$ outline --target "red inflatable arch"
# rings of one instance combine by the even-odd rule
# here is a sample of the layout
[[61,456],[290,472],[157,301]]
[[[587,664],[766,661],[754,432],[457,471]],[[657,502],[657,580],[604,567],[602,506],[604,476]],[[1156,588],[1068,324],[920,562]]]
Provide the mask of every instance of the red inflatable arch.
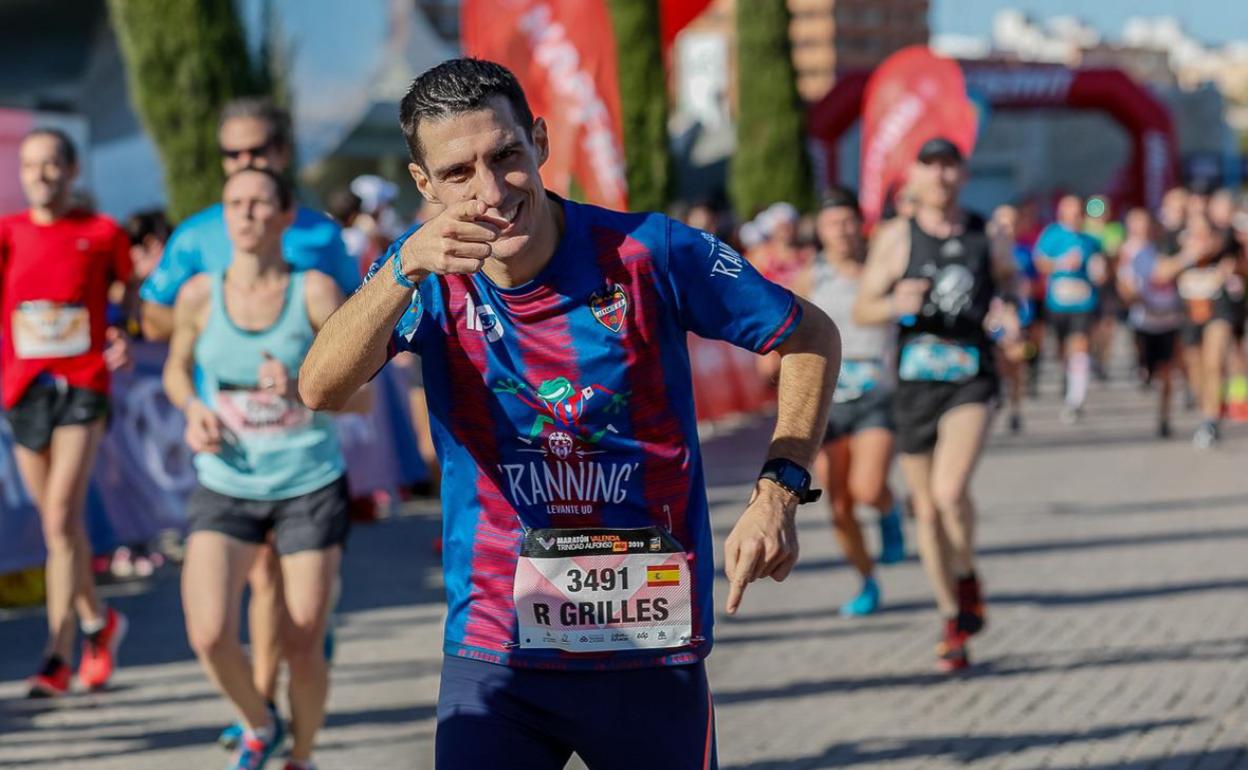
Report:
[[[1122,189],[1115,190],[1120,203],[1132,205],[1144,204],[1155,210],[1165,190],[1176,182],[1178,165],[1177,143],[1168,109],[1122,71],[1114,69],[1073,70],[1059,65],[960,61],[969,91],[983,96],[994,110],[1061,108],[1105,111],[1124,127],[1131,137],[1132,153]],[[859,117],[870,72],[851,72],[840,76],[834,88],[808,111],[808,130],[825,148],[825,179],[837,180],[836,142]]]

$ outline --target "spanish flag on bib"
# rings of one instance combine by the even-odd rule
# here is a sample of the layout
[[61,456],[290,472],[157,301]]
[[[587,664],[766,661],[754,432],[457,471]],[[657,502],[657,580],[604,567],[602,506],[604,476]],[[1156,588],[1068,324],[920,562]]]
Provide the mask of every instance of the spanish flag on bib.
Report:
[[675,586],[680,584],[680,574],[679,567],[675,565],[651,565],[647,567],[647,587]]

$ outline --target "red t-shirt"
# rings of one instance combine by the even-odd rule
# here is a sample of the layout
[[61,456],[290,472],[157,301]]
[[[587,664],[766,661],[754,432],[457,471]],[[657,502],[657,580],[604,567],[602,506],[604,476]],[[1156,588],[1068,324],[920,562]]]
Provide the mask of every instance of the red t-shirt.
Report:
[[109,373],[103,359],[109,286],[115,280],[128,280],[132,272],[128,235],[112,220],[104,216],[74,212],[45,226],[33,222],[28,211],[0,217],[0,382],[4,408],[13,408],[33,381],[43,372],[63,378],[71,386],[107,393],[109,386]]

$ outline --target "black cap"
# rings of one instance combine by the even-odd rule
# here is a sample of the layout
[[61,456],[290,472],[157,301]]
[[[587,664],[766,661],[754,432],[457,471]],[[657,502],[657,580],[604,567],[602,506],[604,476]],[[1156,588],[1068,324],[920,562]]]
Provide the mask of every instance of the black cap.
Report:
[[963,155],[959,148],[951,141],[941,136],[927,140],[919,149],[917,160],[922,163],[928,163],[943,159],[947,159],[959,163],[963,162]]

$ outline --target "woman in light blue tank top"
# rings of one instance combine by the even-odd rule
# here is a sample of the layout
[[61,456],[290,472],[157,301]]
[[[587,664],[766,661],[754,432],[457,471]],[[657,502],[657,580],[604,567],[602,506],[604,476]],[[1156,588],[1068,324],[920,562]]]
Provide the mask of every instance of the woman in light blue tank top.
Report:
[[284,306],[274,325],[256,332],[239,328],[230,318],[223,295],[224,273],[212,274],[211,307],[206,324],[195,342],[196,389],[200,399],[220,417],[225,433],[220,453],[197,453],[194,462],[200,484],[221,494],[253,500],[277,500],[295,497],[324,487],[344,474],[345,466],[332,419],[327,413],[314,413],[299,402],[261,387],[257,374],[268,357],[281,363],[288,372],[297,372],[314,336],[305,307],[305,271],[290,275]]
[[882,547],[880,563],[893,563],[905,558],[902,518],[886,481],[893,454],[891,390],[885,359],[894,342],[891,327],[865,326],[854,323],[850,313],[858,291],[864,248],[856,199],[846,191],[835,191],[826,198],[817,217],[817,232],[824,248],[800,281],[805,297],[835,320],[842,338],[843,357],[824,443],[814,469],[827,493],[837,538],[844,554],[862,578],[859,593],[841,607],[842,615],[855,616],[874,613],[882,602],[873,559],[868,552],[855,514],[858,503],[878,509]]
[[[199,483],[187,503],[188,540],[183,570],[184,613],[190,643],[210,677],[235,707],[241,722],[233,768],[260,767],[285,740],[284,725],[272,704],[273,693],[257,689],[238,638],[243,584],[271,543],[282,573],[260,582],[280,585],[280,591],[264,592],[263,617],[283,617],[279,640],[276,627],[265,629],[261,647],[280,645],[289,670],[293,734],[290,758],[309,763],[316,732],[323,721],[329,676],[323,648],[333,589],[349,524],[345,463],[331,416],[308,409],[298,398],[296,377],[317,331],[343,299],[331,277],[313,270],[292,272],[282,253],[282,235],[295,214],[289,183],[266,169],[247,168],[229,175],[223,193],[224,212],[233,247],[228,271],[194,276],[183,287],[174,308],[175,327],[163,376],[169,401],[184,412]],[[368,408],[365,393],[350,406],[354,411]]]

